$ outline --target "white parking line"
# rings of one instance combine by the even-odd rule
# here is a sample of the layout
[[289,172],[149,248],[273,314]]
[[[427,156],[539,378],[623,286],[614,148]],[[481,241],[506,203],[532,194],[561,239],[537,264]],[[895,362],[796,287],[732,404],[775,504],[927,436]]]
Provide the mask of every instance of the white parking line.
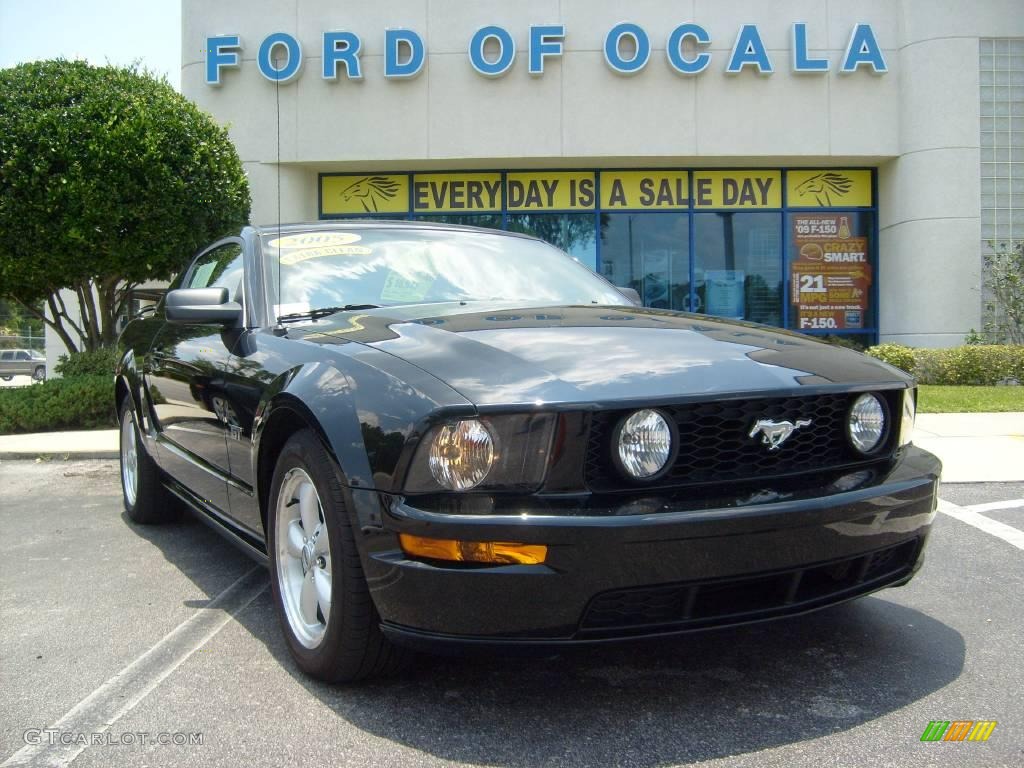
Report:
[[938,507],[939,511],[1003,540],[1024,551],[1024,531],[986,517],[980,514],[973,508],[965,508],[944,500],[940,499]]
[[[155,645],[105,682],[64,715],[47,730],[67,734],[101,734],[139,703],[195,652],[204,645],[268,587],[267,570],[258,566],[247,572],[195,614],[180,624]],[[44,743],[27,745],[8,758],[0,767],[32,765],[65,767],[69,764],[87,747],[72,740],[70,744],[61,744],[59,736],[52,745],[47,738]]]
[[1017,499],[1012,500],[993,502],[968,506],[964,508],[974,512],[983,513],[983,512],[1017,508],[1024,507],[1024,499]]

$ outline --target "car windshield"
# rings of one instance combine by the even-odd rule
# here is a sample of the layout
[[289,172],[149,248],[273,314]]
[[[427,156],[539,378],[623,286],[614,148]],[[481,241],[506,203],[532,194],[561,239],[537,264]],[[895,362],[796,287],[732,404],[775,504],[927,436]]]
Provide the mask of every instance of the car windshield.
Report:
[[263,235],[262,242],[268,281],[273,296],[279,283],[281,300],[272,299],[277,315],[334,307],[375,305],[386,306],[453,301],[517,301],[554,304],[624,304],[624,297],[599,276],[554,247],[540,241],[495,233],[434,229],[377,229],[340,227],[336,230]]

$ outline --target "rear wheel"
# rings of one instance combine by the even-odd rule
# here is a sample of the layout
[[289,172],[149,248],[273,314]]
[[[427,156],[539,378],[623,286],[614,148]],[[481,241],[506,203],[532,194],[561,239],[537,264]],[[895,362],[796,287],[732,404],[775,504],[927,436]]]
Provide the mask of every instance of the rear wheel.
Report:
[[178,516],[178,507],[162,485],[159,470],[146,451],[140,436],[135,414],[128,397],[121,406],[120,423],[120,462],[124,507],[130,519],[135,523],[152,524],[175,520]]
[[11,381],[13,377],[14,376],[10,376],[4,375],[6,376],[0,376],[0,378],[4,381]]
[[274,601],[289,648],[299,667],[312,677],[331,682],[348,682],[392,672],[401,667],[406,654],[389,643],[379,629],[379,618],[368,589],[344,501],[341,484],[332,460],[313,433],[305,429],[288,440],[278,459],[269,496],[269,558]]
[[37,366],[34,370],[31,378],[35,381],[41,381],[45,380],[46,376],[46,370],[44,366]]

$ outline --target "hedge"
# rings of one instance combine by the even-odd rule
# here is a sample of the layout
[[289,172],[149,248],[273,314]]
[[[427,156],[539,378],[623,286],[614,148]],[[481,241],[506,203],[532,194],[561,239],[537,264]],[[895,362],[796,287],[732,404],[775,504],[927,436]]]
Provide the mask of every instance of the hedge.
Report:
[[26,433],[48,431],[116,427],[113,376],[95,374],[49,380],[29,386],[0,390],[0,434]]
[[69,377],[88,375],[103,375],[113,377],[118,360],[118,353],[115,347],[105,347],[92,351],[75,352],[70,355],[61,355],[55,367],[55,371],[62,376]]
[[1002,383],[1013,383],[1024,384],[1024,345],[968,345],[944,349],[912,348],[897,344],[883,344],[867,349],[868,354],[912,374],[922,384],[949,385],[996,385]]

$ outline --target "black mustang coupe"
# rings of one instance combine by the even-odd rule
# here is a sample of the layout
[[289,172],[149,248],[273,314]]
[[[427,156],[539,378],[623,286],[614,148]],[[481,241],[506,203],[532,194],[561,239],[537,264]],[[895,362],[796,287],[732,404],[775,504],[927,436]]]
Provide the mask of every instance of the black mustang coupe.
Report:
[[798,614],[908,582],[919,567],[935,509],[940,466],[935,457],[909,444],[916,409],[914,382],[900,371],[858,353],[769,327],[635,306],[626,294],[543,241],[507,233],[432,224],[348,221],[244,230],[201,251],[155,310],[130,323],[123,332],[116,382],[124,503],[131,520],[146,524],[171,518],[183,503],[269,566],[273,596],[289,647],[302,670],[325,681],[355,680],[397,668],[409,648],[558,646],[657,636]]

